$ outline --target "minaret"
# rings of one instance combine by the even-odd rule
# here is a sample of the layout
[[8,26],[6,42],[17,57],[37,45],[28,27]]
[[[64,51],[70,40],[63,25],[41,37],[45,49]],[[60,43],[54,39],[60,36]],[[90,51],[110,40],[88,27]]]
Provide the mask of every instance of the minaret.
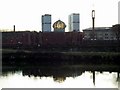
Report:
[[92,32],[93,36],[92,39],[95,40],[95,31],[94,27],[95,23],[95,10],[92,10],[92,26],[93,34]]

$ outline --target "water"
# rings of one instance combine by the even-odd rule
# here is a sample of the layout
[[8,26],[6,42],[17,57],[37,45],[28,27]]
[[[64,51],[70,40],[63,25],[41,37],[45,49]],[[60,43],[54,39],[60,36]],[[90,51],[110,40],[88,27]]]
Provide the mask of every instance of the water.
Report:
[[0,77],[0,89],[3,88],[117,88],[120,86],[118,85],[120,81],[119,78],[119,74],[117,72],[101,71],[88,71],[82,70],[79,68],[45,68],[33,69],[27,68],[28,69],[14,70],[5,70],[1,76]]

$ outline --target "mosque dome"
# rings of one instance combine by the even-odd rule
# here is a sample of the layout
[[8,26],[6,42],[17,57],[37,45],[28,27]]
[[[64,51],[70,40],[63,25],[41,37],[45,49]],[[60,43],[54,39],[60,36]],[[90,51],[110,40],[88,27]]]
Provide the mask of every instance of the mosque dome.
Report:
[[65,29],[66,26],[64,22],[60,20],[56,21],[53,25],[53,28],[56,29]]

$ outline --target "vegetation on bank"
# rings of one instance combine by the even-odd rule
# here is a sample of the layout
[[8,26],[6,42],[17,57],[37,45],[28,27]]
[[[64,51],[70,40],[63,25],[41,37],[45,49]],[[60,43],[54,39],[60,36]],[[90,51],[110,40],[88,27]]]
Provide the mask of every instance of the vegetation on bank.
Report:
[[4,51],[2,55],[3,61],[3,65],[11,65],[24,66],[28,65],[26,66],[38,66],[42,65],[44,66],[53,65],[57,66],[58,65],[80,65],[78,64],[87,65],[85,64],[93,65],[91,64],[96,65],[118,65],[119,67],[120,63],[119,61],[120,57],[120,53],[116,52],[70,52],[72,51],[68,52],[60,52],[56,51],[58,52],[42,51],[16,51],[16,54],[15,51],[14,51],[10,53],[5,52]]
[[86,70],[107,71],[120,71],[120,52],[90,52],[88,51],[84,52],[69,50],[71,51],[58,51],[60,50],[54,51],[36,50],[32,50],[8,49],[2,49],[2,64],[3,69],[15,69],[20,70],[33,68],[34,69],[47,68],[47,71],[50,68],[70,69],[75,68],[79,68],[81,70]]
[[13,49],[1,49],[0,51],[3,53],[14,53],[21,52],[25,52],[28,53],[32,51],[28,50],[25,50]]
[[80,56],[78,55],[83,56],[81,55],[85,56],[89,55],[90,56],[96,55],[105,56],[109,56],[116,55],[120,55],[120,52],[62,52],[63,54],[68,55],[74,55],[78,56],[76,55]]

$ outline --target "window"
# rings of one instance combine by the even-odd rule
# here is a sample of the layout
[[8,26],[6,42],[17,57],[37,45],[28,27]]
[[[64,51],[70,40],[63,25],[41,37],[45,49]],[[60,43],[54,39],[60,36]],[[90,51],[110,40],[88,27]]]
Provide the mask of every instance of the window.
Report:
[[105,39],[108,39],[108,37],[105,37]]
[[113,34],[110,35],[113,36]]
[[105,33],[105,36],[109,35],[107,34],[109,33]]

